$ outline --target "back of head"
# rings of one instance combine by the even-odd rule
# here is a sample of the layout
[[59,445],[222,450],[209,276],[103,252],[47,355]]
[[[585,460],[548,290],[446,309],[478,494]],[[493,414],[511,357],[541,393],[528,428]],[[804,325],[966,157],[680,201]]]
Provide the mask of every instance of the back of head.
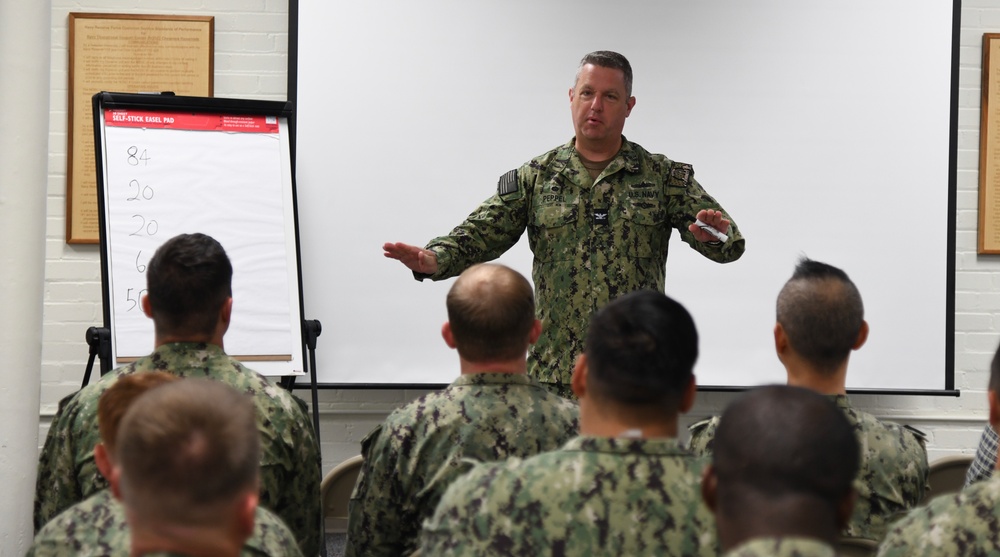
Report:
[[152,523],[202,527],[225,523],[232,518],[233,509],[247,493],[257,493],[260,446],[253,404],[249,397],[222,383],[201,379],[183,379],[151,390],[136,400],[124,415],[117,439],[119,464],[121,469],[120,492],[131,517]]
[[450,326],[460,357],[471,362],[489,362],[509,360],[525,356],[529,342],[529,335],[535,319],[535,308],[533,292],[530,283],[519,273],[505,266],[497,264],[481,264],[471,267],[461,274],[448,293],[446,302]]
[[850,494],[859,465],[859,446],[846,416],[827,398],[809,389],[787,386],[767,386],[750,391],[731,403],[722,416],[714,441],[713,465],[717,479],[717,509],[720,514],[735,520],[764,512],[767,506],[798,499],[809,502],[808,508],[827,511],[833,518],[841,501]]
[[864,306],[859,291],[844,271],[829,265],[803,258],[798,264],[793,275],[779,293],[776,306],[777,321],[783,329],[793,350],[808,362],[820,373],[833,373],[849,356],[856,342],[864,320]]
[[100,396],[98,404],[98,425],[101,441],[110,452],[114,453],[116,446],[116,439],[122,418],[130,406],[137,398],[151,389],[167,383],[179,380],[177,376],[165,372],[153,371],[125,375],[116,381]]
[[645,289],[628,294],[613,301],[596,313],[590,323],[585,344],[587,363],[587,393],[596,400],[638,410],[651,408],[665,413],[676,412],[681,400],[693,377],[693,368],[698,355],[698,336],[692,317],[682,305],[661,293]]
[[631,96],[632,92],[633,78],[633,73],[632,68],[628,60],[622,55],[613,51],[605,51],[595,51],[587,54],[581,59],[574,82],[574,88],[579,79],[580,71],[588,64],[606,68],[617,69],[623,72],[627,96]]
[[153,310],[153,318],[158,334],[187,335],[211,334],[215,328],[221,308],[228,298],[232,296],[232,265],[221,244],[206,234],[196,233],[175,236],[158,248],[147,266],[147,295]]

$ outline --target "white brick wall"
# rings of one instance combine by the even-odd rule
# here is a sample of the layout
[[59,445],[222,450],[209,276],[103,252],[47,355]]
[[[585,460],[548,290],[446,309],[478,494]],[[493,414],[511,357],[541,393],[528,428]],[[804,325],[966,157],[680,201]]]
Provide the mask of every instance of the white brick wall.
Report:
[[[78,388],[89,351],[83,339],[86,328],[101,322],[98,246],[71,246],[64,243],[65,214],[67,15],[69,11],[215,15],[216,19],[215,92],[217,96],[284,100],[287,58],[287,0],[53,0],[52,29],[52,75],[45,298],[41,405],[42,411],[41,441],[60,397]],[[963,392],[961,397],[854,396],[854,404],[868,411],[919,427],[928,433],[931,460],[950,454],[973,451],[986,414],[985,391],[988,364],[1000,336],[1000,256],[981,257],[976,255],[980,79],[982,33],[1000,31],[1000,0],[965,0],[962,15],[958,164],[956,282],[956,386]],[[327,469],[359,451],[359,440],[393,408],[419,395],[420,391],[387,390],[321,391],[320,400],[324,464]],[[733,396],[727,393],[702,394],[687,422],[719,411]],[[318,358],[322,366],[324,339],[320,338]],[[296,392],[308,400],[307,391]]]

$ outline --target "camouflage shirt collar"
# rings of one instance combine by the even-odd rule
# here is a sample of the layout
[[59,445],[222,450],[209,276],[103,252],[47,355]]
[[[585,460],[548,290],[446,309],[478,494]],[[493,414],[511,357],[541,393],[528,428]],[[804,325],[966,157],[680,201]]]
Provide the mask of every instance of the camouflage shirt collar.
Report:
[[[630,143],[623,134],[622,139],[622,146],[616,156],[609,164],[605,172],[610,174],[622,168],[631,173],[637,173],[641,171],[640,158],[636,150],[636,144]],[[575,147],[575,136],[558,149],[554,161],[554,170],[559,171],[569,168],[579,173],[587,174],[586,170]]]
[[219,356],[225,354],[223,348],[217,345],[201,342],[174,342],[164,344],[157,347],[150,356],[159,356],[163,358],[178,357],[187,357],[196,353],[203,353],[203,356]]
[[670,456],[691,456],[690,452],[680,446],[676,438],[612,438],[581,435],[571,440],[565,445],[563,450],[589,452],[595,452],[617,454],[632,454]]
[[472,374],[462,375],[451,384],[452,387],[460,386],[481,385],[520,385],[541,386],[536,381],[525,374],[503,373],[476,373]]
[[827,399],[828,398],[839,408],[843,410],[847,410],[851,409],[848,397],[844,394],[838,394],[836,395],[827,395]]
[[818,557],[836,557],[836,550],[827,543],[817,539],[802,537],[765,537],[750,540],[724,553],[724,557],[737,556],[797,557],[801,556]]

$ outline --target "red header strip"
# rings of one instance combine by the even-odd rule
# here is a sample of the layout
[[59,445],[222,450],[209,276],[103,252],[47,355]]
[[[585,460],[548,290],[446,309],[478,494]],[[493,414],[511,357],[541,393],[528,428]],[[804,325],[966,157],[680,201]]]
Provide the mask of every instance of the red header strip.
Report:
[[277,133],[279,128],[276,116],[254,115],[237,115],[202,113],[167,112],[124,109],[105,109],[105,126],[204,131],[244,132],[257,133]]

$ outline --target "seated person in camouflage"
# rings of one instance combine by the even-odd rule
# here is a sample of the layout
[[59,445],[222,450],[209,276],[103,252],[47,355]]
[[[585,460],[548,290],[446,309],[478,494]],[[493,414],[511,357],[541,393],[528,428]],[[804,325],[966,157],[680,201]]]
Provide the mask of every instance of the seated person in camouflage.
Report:
[[583,353],[577,360],[571,383],[580,403],[580,435],[558,450],[523,460],[513,458],[504,463],[479,465],[448,488],[432,518],[424,524],[422,543],[423,555],[446,556],[517,555],[545,556],[578,555],[611,556],[717,556],[714,519],[701,500],[699,482],[705,463],[677,443],[678,413],[689,410],[697,391],[692,371],[698,352],[697,332],[692,318],[681,305],[655,290],[633,292],[608,304],[592,318]]
[[[91,557],[114,556],[128,557],[131,549],[131,539],[122,504],[113,497],[109,489],[103,489],[85,500],[72,506],[47,523],[36,535],[27,557],[63,557],[76,556]],[[95,446],[95,461],[101,473],[106,479],[110,479],[116,462],[115,454],[116,446],[115,441],[122,417],[133,401],[148,390],[163,384],[179,380],[176,376],[162,372],[147,372],[123,377],[102,394],[98,406],[98,420],[101,442]],[[280,557],[301,555],[293,535],[280,519],[268,510],[258,506],[254,518],[254,532],[244,545],[243,555]]]
[[[851,425],[840,410],[826,398],[808,389],[784,386],[769,386],[750,391],[728,406],[717,432],[712,463],[706,471],[702,486],[703,499],[715,514],[719,541],[725,557],[834,557],[837,540],[852,512],[856,495],[852,484],[858,470],[859,447]],[[779,429],[772,426],[777,423],[784,424]]]
[[416,549],[421,522],[432,513],[442,493],[452,481],[471,467],[468,459],[491,462],[513,457],[523,457],[560,447],[576,433],[578,412],[575,404],[551,393],[526,374],[526,355],[529,345],[537,340],[542,326],[536,319],[532,287],[522,275],[502,265],[484,264],[474,266],[462,273],[447,295],[448,322],[443,325],[442,335],[447,346],[457,350],[462,375],[442,391],[430,393],[398,409],[362,441],[364,463],[350,501],[346,556],[405,554]]
[[34,524],[36,532],[58,513],[108,486],[94,462],[93,448],[99,441],[97,410],[99,396],[122,377],[130,374],[159,370],[183,377],[200,377],[220,381],[252,395],[256,408],[258,425],[262,438],[260,504],[276,512],[295,534],[304,555],[318,555],[320,548],[320,496],[321,466],[319,450],[305,403],[224,353],[223,338],[229,326],[233,302],[231,285],[233,270],[228,257],[219,242],[203,234],[184,234],[168,240],[156,251],[146,268],[147,294],[141,300],[142,310],[154,321],[154,353],[115,370],[61,401],[41,452],[36,485]]
[[[994,473],[991,477],[968,487],[956,494],[945,494],[914,510],[890,527],[879,549],[878,557],[952,557],[1000,555],[1000,475]],[[994,428],[1000,427],[1000,348],[998,348],[992,360],[987,394],[990,424]]]
[[[854,512],[844,532],[846,536],[880,540],[892,520],[921,501],[927,485],[928,467],[924,436],[917,430],[880,420],[870,414],[852,408],[846,395],[846,377],[850,353],[865,344],[868,333],[861,296],[853,282],[841,269],[804,258],[798,264],[793,275],[778,295],[774,336],[777,355],[787,371],[787,384],[808,388],[830,397],[849,419],[862,448],[859,474],[855,486],[859,496]],[[712,440],[720,418],[715,417],[692,425],[690,447],[695,454],[708,455],[712,450]]]
[[123,503],[130,533],[132,555],[163,553],[202,557],[235,557],[241,554],[245,541],[252,535],[258,499],[260,444],[253,401],[249,396],[219,382],[205,379],[184,379],[153,389],[136,399],[123,416],[117,437],[116,464],[110,479],[112,493]]

